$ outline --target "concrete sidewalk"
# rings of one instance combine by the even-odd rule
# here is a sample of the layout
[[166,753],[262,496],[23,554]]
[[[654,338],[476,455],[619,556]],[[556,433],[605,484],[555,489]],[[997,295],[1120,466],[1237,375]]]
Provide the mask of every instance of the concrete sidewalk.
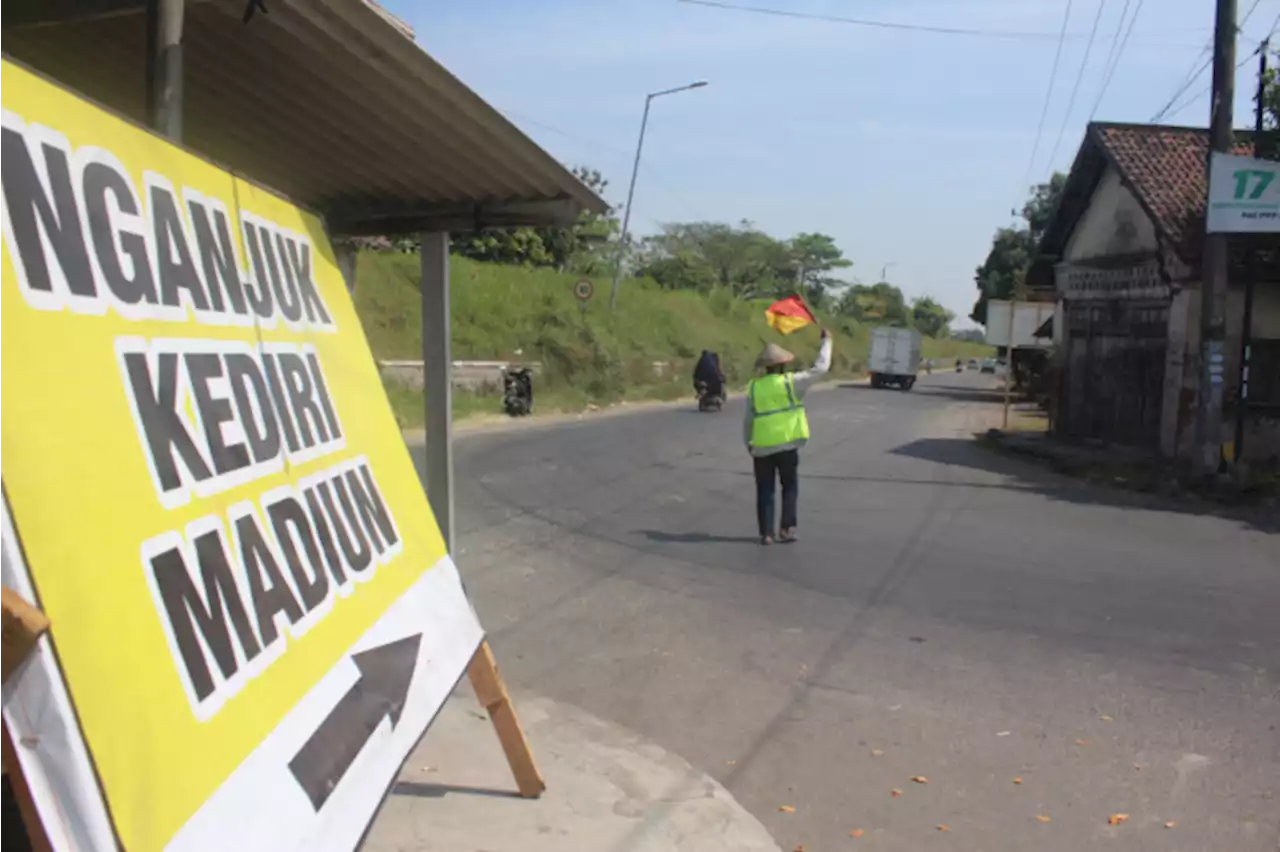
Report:
[[369,852],[542,852],[546,850],[591,850],[597,852],[778,852],[779,848],[759,821],[737,803],[721,785],[680,758],[628,731],[566,705],[528,695],[513,698],[548,789],[539,801],[519,799],[491,723],[464,683],[447,703],[408,762],[362,847]]

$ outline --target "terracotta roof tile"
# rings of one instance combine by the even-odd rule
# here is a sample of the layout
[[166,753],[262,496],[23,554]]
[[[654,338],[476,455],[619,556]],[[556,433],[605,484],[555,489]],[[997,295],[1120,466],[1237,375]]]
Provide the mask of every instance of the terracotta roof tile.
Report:
[[[1155,217],[1157,226],[1170,240],[1183,260],[1193,264],[1198,260],[1204,227],[1206,188],[1205,172],[1209,138],[1208,131],[1203,129],[1154,125],[1131,125],[1096,123],[1090,127],[1097,140],[1115,163],[1141,202]],[[1251,157],[1253,148],[1249,134],[1238,134],[1233,153]]]

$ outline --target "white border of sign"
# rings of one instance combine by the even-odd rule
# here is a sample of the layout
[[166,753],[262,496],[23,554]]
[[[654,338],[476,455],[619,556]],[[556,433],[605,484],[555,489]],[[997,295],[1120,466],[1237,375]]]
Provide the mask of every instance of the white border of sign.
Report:
[[1215,152],[1211,156],[1206,231],[1210,233],[1280,233],[1280,162],[1270,161]]
[[[387,792],[386,785],[367,783],[372,778],[394,779],[402,764],[453,689],[484,637],[451,558],[446,555],[415,582],[318,682],[175,835],[166,848],[175,852],[201,851],[272,852],[279,850],[348,850],[356,848]],[[350,657],[366,648],[382,646],[416,633],[423,636],[403,714],[394,726],[384,718],[318,813],[290,772],[290,761],[361,675]]]
[[[13,740],[14,750],[50,843],[56,850],[110,850],[118,848],[109,814],[61,672],[50,634],[44,633],[33,651],[3,687],[3,716]],[[39,605],[5,496],[0,534],[0,575],[3,585],[35,605]]]
[[[447,555],[420,577],[371,627],[282,720],[278,726],[221,785],[168,843],[166,849],[251,852],[350,850],[359,843],[404,762],[454,688],[484,638],[453,561]],[[34,651],[3,688],[3,712],[26,780],[52,846],[58,850],[112,850],[118,847],[98,782],[64,682],[49,634],[43,635]],[[394,726],[384,718],[318,813],[290,773],[289,761],[360,676],[351,655],[419,633],[422,640],[403,714]],[[27,600],[38,602],[5,500],[2,527],[3,584]],[[367,783],[370,778],[388,778],[388,785]]]
[[594,293],[594,286],[590,280],[582,279],[575,283],[574,288],[574,296],[578,301],[583,302],[590,300]]

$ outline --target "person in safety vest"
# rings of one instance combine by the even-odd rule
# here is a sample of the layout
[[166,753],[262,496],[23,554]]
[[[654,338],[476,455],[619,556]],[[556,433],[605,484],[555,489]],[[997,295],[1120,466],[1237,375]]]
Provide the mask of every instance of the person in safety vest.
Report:
[[757,494],[757,517],[761,545],[770,545],[774,542],[775,480],[781,480],[782,496],[781,524],[777,534],[779,541],[788,542],[796,540],[798,486],[798,450],[806,444],[810,433],[804,405],[805,393],[815,380],[829,370],[832,348],[831,332],[822,329],[820,350],[813,367],[807,371],[789,372],[786,366],[796,359],[793,354],[773,343],[766,344],[755,365],[765,373],[750,382],[744,424],[744,440],[753,459]]

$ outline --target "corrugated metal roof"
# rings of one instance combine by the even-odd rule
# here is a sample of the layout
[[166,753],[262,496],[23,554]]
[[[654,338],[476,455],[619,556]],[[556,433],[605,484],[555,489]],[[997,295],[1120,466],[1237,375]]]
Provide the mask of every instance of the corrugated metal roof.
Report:
[[[242,23],[243,0],[206,0],[187,4],[184,28],[184,145],[323,213],[335,233],[394,233],[425,229],[465,230],[480,225],[536,224],[571,221],[581,209],[604,211],[603,201],[363,0],[266,0],[268,12]],[[140,7],[56,23],[4,28],[4,52],[141,123],[146,117],[145,17]]]
[[407,22],[395,15],[373,0],[361,0],[367,5],[390,23],[409,39],[413,40],[415,37],[415,33],[411,25]]

